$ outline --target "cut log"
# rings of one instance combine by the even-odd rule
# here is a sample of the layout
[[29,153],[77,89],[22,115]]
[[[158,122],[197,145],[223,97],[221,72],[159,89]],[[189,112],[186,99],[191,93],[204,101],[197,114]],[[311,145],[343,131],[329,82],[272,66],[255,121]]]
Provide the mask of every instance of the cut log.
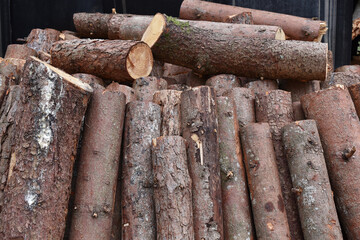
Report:
[[107,24],[110,19],[113,15],[112,14],[92,13],[77,13],[73,15],[73,21],[77,32],[78,32],[81,37],[87,37],[104,39],[108,37],[108,31]]
[[278,89],[278,84],[276,80],[254,80],[256,81],[251,81],[243,84],[244,87],[251,89],[254,93],[255,95],[261,93],[263,93],[269,91]]
[[146,44],[138,41],[108,40],[100,40],[80,39],[82,40],[60,41],[54,44],[51,50],[51,61],[53,65],[62,69],[70,73],[79,73],[79,72],[92,74],[105,79],[110,79],[120,82],[131,82],[132,79],[148,76],[152,70],[153,60],[151,50]]
[[9,85],[17,85],[20,83],[20,79],[23,71],[26,60],[21,59],[9,58],[4,59],[0,58],[0,74],[1,74],[6,77],[9,82]]
[[26,41],[27,41],[26,45],[30,48],[31,48],[38,52],[42,51],[46,53],[50,53],[50,50],[53,43],[60,40],[59,36],[60,32],[54,29],[46,28],[48,29],[33,29],[30,33]]
[[335,68],[335,72],[339,72],[352,73],[360,74],[360,65],[345,65],[340,67],[339,66],[336,70]]
[[315,81],[317,80],[306,82],[294,81],[284,80],[280,80],[279,87],[281,89],[286,91],[291,92],[292,101],[294,102],[299,101],[302,96],[312,92],[319,91],[320,89],[320,81]]
[[356,113],[354,105],[347,89],[343,87],[334,87],[303,96],[301,100],[305,114],[308,119],[313,119],[316,121],[321,139],[330,180],[342,228],[346,235],[347,239],[357,239],[360,235],[360,197],[360,155],[358,150],[360,149],[360,123]]
[[284,202],[291,234],[291,239],[303,239],[299,216],[295,196],[292,190],[292,183],[288,163],[285,156],[283,146],[281,129],[286,125],[294,121],[293,109],[292,106],[291,93],[281,90],[274,90],[256,95],[255,105],[256,111],[256,122],[265,122],[269,123],[271,131],[273,143],[275,151],[276,159]]
[[26,60],[28,57],[33,56],[37,57],[37,52],[33,49],[28,47],[28,46],[20,44],[12,44],[8,45],[4,58],[13,58],[22,59]]
[[161,118],[162,116],[161,125],[161,136],[172,136],[181,135],[181,110],[180,106],[181,102],[181,91],[171,90],[162,90],[154,93],[153,98],[153,102],[157,104],[161,107]]
[[194,235],[193,220],[191,179],[189,175],[187,160],[186,146],[186,142],[181,136],[166,136],[153,139],[152,154],[152,159],[154,179],[154,195],[156,216],[157,234],[157,239],[173,239],[194,240]]
[[156,227],[153,194],[153,179],[151,153],[151,149],[152,139],[160,137],[161,113],[160,106],[151,102],[145,102],[135,101],[127,104],[125,124],[123,151],[122,176],[122,239],[127,240],[140,240],[144,239],[151,240],[156,240]]
[[142,41],[146,42],[152,49],[154,56],[157,60],[190,68],[196,73],[203,75],[214,75],[226,73],[246,77],[255,78],[280,79],[309,80],[324,80],[327,75],[328,48],[327,44],[310,42],[296,41],[283,41],[255,38],[246,38],[217,33],[210,30],[197,28],[171,17],[168,17],[162,14],[156,14],[143,36]]
[[326,22],[304,18],[300,17],[277,13],[233,6],[202,1],[184,0],[180,9],[180,18],[192,20],[203,20],[219,22],[224,22],[231,16],[245,12],[250,12],[252,15],[254,24],[259,25],[269,25],[281,27],[289,38],[294,40],[311,41],[315,41],[320,42],[327,29]]
[[283,128],[283,137],[284,147],[289,164],[293,186],[293,190],[296,194],[300,218],[304,236],[304,239],[310,240],[327,239],[343,239],[334,201],[328,175],[322,147],[315,120],[306,120],[289,124]]
[[239,79],[234,75],[230,74],[219,74],[221,75],[217,75],[210,78],[206,81],[206,85],[213,87],[215,90],[216,96],[218,97],[223,96],[227,94],[227,92],[231,91],[233,88],[242,86],[240,84],[240,83]]
[[290,232],[283,200],[276,162],[276,158],[272,142],[270,129],[268,123],[251,123],[241,129],[241,139],[248,182],[250,193],[257,239],[290,239]]
[[161,78],[153,77],[143,77],[136,79],[133,83],[133,87],[136,99],[136,100],[141,101],[151,101],[153,100],[153,96],[156,91],[163,90],[167,89],[167,81]]
[[218,137],[217,133],[218,129],[217,112],[215,100],[215,93],[213,89],[207,86],[198,87],[182,92],[181,97],[181,116],[182,134],[189,144],[188,149],[188,159],[190,176],[192,180],[193,206],[195,240],[208,239],[217,240],[224,239],[223,234],[223,222],[221,196],[221,183],[220,176],[219,153]]
[[227,97],[216,97],[218,117],[219,151],[220,160],[221,182],[224,226],[224,239],[230,240],[241,239],[254,239],[254,233],[252,225],[251,209],[246,179],[245,168],[243,164],[241,148],[239,136],[239,127],[234,107],[234,103],[232,99]]
[[360,75],[355,73],[335,72],[331,74],[330,78],[323,82],[321,86],[322,89],[326,89],[337,85],[343,85],[347,87],[351,86],[352,85],[359,84],[360,82]]
[[115,82],[114,82],[107,86],[108,91],[109,90],[114,91],[119,91],[125,94],[126,96],[126,103],[128,103],[132,101],[136,101],[136,99],[134,89],[130,87],[125,85],[121,85]]
[[96,85],[105,86],[105,85],[104,81],[100,78],[90,74],[81,73],[77,73],[72,75],[74,77],[75,77],[88,84],[92,87],[94,88]]
[[294,116],[294,121],[298,121],[306,119],[305,118],[305,116],[303,111],[302,106],[300,101],[295,101],[297,102],[293,102],[292,104]]
[[66,218],[71,184],[72,171],[76,153],[76,149],[80,133],[80,129],[92,88],[88,85],[52,66],[33,57],[27,61],[22,78],[22,84],[24,91],[21,101],[23,105],[22,116],[18,124],[21,128],[16,138],[16,145],[14,153],[11,157],[8,181],[5,190],[5,197],[3,209],[0,215],[1,222],[0,236],[4,239],[62,239],[64,235]]
[[225,22],[229,23],[242,24],[254,24],[254,19],[253,21],[252,13],[250,12],[244,12],[242,13],[229,16],[225,19]]

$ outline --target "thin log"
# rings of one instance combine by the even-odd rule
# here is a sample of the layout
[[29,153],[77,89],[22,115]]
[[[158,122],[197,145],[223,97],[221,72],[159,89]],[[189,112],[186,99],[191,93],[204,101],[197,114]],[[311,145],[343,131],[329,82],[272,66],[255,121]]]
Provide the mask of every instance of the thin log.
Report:
[[255,95],[258,94],[273,90],[277,90],[278,88],[278,84],[276,80],[254,80],[256,81],[251,81],[244,84],[242,85],[245,87],[251,89],[254,93]]
[[28,46],[20,44],[9,44],[6,50],[5,57],[3,58],[13,58],[22,59],[26,60],[28,57],[33,56],[37,57],[37,52],[33,49],[28,47]]
[[312,92],[319,91],[320,89],[320,81],[315,81],[317,80],[306,82],[295,81],[281,80],[279,83],[279,88],[286,91],[291,92],[292,101],[294,102],[299,101],[302,96]]
[[47,28],[45,29],[33,29],[30,33],[26,40],[27,41],[26,45],[30,48],[34,49],[37,52],[42,51],[46,53],[50,53],[50,50],[53,43],[60,40],[59,36],[60,32],[54,29]]
[[110,19],[112,16],[112,14],[92,13],[77,13],[73,15],[73,21],[77,32],[78,32],[81,37],[87,37],[104,39],[108,37],[108,31],[107,24]]
[[294,121],[296,121],[305,120],[305,116],[303,111],[302,106],[300,101],[295,101],[297,102],[293,102],[292,104],[294,116]]
[[151,101],[153,100],[153,96],[156,91],[163,90],[167,89],[167,81],[161,78],[153,77],[143,77],[136,79],[133,83],[133,87],[136,99],[136,100],[141,101]]
[[115,82],[113,82],[107,86],[107,89],[110,90],[115,91],[119,91],[125,94],[126,96],[126,103],[128,103],[132,101],[136,101],[135,93],[134,89],[130,87],[125,85],[121,85]]
[[322,89],[326,89],[337,85],[343,85],[347,87],[351,86],[352,85],[359,84],[360,82],[360,75],[355,73],[337,72],[335,72],[331,74],[330,78],[323,82],[321,86]]
[[242,86],[240,84],[240,83],[239,79],[234,75],[230,74],[219,74],[221,75],[217,75],[210,78],[206,81],[206,85],[213,87],[214,87],[215,91],[217,97],[223,96],[227,94],[227,92],[231,91],[233,88]]

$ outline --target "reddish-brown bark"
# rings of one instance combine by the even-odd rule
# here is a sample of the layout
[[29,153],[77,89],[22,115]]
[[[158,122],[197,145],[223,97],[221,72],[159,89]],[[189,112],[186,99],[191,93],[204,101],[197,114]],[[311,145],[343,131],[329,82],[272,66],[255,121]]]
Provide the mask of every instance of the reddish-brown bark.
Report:
[[81,39],[78,36],[78,34],[74,32],[65,30],[66,31],[62,31],[59,36],[59,40],[68,40]]
[[85,37],[97,38],[101,38],[103,39],[108,37],[108,29],[107,24],[110,19],[113,15],[113,14],[91,13],[75,13],[73,16],[73,20],[76,30],[79,34],[80,36]]
[[293,102],[292,104],[294,116],[294,121],[298,121],[306,119],[305,118],[305,116],[303,111],[302,106],[300,101],[295,101],[297,102]]
[[105,86],[105,85],[104,81],[100,78],[90,74],[81,73],[77,73],[72,75],[73,76],[88,84],[92,87],[97,86],[95,85]]
[[322,82],[321,87],[323,89],[329,88],[338,85],[343,85],[346,87],[348,87],[352,85],[359,84],[360,82],[360,75],[355,73],[339,72],[335,72],[330,75],[330,76],[326,81]]
[[254,94],[264,93],[264,92],[278,89],[278,84],[276,80],[254,80],[256,81],[251,81],[244,84],[243,85],[243,86],[252,90],[253,90]]
[[230,92],[233,88],[242,86],[240,84],[240,83],[239,79],[234,75],[230,74],[219,74],[221,75],[217,75],[210,78],[206,81],[206,85],[213,87],[215,90],[216,96],[218,97],[223,96],[227,94],[227,92]]
[[4,59],[0,58],[0,74],[1,74],[6,77],[6,78],[9,82],[10,85],[16,85],[20,83],[20,79],[26,60],[21,59],[9,58]]
[[50,50],[53,43],[60,40],[59,36],[60,32],[54,29],[47,28],[45,29],[33,29],[28,36],[26,40],[27,41],[26,45],[30,48],[34,49],[37,52],[42,51],[46,53],[50,53]]
[[335,69],[335,72],[339,72],[352,73],[360,74],[360,65],[346,65],[339,67]]
[[13,58],[22,59],[26,60],[29,56],[37,56],[37,52],[33,49],[28,47],[29,46],[18,44],[9,44],[6,50],[5,57],[3,58]]
[[279,86],[279,88],[286,91],[291,92],[292,101],[294,102],[299,101],[302,96],[312,92],[319,91],[320,89],[320,81],[315,81],[317,80],[306,82],[295,81],[287,80],[281,80]]
[[153,96],[156,91],[163,90],[167,89],[167,81],[161,78],[153,77],[142,77],[144,78],[139,78],[134,81],[133,83],[133,87],[136,99],[136,100],[141,101],[151,101],[153,100]]
[[185,91],[191,89],[191,87],[185,84],[170,84],[172,85],[168,85],[168,89],[170,90]]
[[115,82],[112,82],[111,84],[107,86],[107,89],[110,90],[115,91],[119,91],[125,94],[126,98],[126,103],[128,103],[132,101],[136,101],[135,93],[134,89],[130,87],[125,85],[121,85]]

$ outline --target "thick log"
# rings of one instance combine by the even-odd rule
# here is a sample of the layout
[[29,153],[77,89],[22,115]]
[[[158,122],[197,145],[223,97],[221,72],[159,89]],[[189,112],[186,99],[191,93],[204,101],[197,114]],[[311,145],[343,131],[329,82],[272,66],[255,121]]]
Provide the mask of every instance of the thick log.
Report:
[[51,63],[55,66],[60,68],[70,73],[88,73],[105,79],[109,79],[120,82],[130,82],[134,79],[147,76],[150,74],[153,64],[153,60],[151,50],[145,43],[137,41],[109,40],[101,40],[79,39],[81,40],[61,41],[54,44],[51,50]]
[[305,116],[303,111],[302,106],[300,101],[295,101],[297,102],[293,102],[292,104],[294,116],[294,121],[296,121],[305,120]]
[[156,91],[163,90],[167,89],[167,81],[161,78],[153,77],[143,77],[136,79],[133,83],[133,87],[136,99],[136,100],[141,101],[151,101],[153,100],[153,96]]
[[193,205],[195,240],[208,239],[217,240],[224,239],[223,234],[223,222],[221,196],[221,183],[220,176],[219,153],[218,137],[217,133],[218,129],[217,113],[214,90],[206,85],[202,87],[198,87],[182,92],[181,97],[181,114],[182,134],[189,144],[188,149],[188,154],[189,170],[192,181]]
[[326,22],[304,18],[300,17],[277,13],[234,6],[203,1],[184,0],[180,9],[180,18],[192,20],[203,20],[219,22],[224,22],[231,16],[245,12],[250,12],[252,15],[254,24],[259,25],[267,25],[278,26],[282,28],[287,36],[293,40],[312,41],[320,42],[327,29]]
[[181,136],[166,136],[153,139],[152,152],[152,159],[154,179],[154,196],[156,216],[157,234],[157,239],[190,240],[194,240],[194,235],[193,220],[191,179],[189,175],[186,148],[186,142]]
[[278,169],[282,192],[283,197],[292,239],[303,239],[299,216],[295,196],[292,190],[292,183],[288,163],[285,156],[283,147],[281,129],[286,125],[294,121],[293,109],[292,106],[291,93],[281,90],[274,90],[256,95],[255,105],[256,107],[256,122],[265,122],[269,123],[271,131],[274,148],[275,149],[276,161]]
[[269,91],[278,89],[278,84],[276,80],[254,80],[256,81],[251,81],[243,84],[244,87],[251,89],[254,93],[255,95]]
[[110,19],[113,15],[112,14],[92,13],[77,13],[73,15],[73,20],[76,30],[82,38],[83,37],[87,37],[104,39],[108,37],[108,29],[107,24]]
[[42,51],[46,53],[50,53],[50,50],[53,43],[60,40],[59,35],[60,37],[60,32],[54,29],[47,28],[45,29],[33,29],[30,33],[26,40],[27,41],[26,45],[30,48],[34,49],[37,52]]
[[160,137],[161,113],[160,106],[151,102],[145,102],[135,101],[127,104],[125,124],[123,151],[122,176],[122,239],[127,240],[141,240],[143,239],[156,240],[156,227],[153,194],[153,179],[151,155],[151,149],[152,139]]
[[294,102],[299,101],[302,96],[308,94],[312,92],[319,91],[320,89],[320,81],[316,81],[316,80],[308,82],[292,81],[284,80],[280,80],[279,87],[281,89],[286,91],[291,92],[292,101]]
[[217,33],[210,30],[197,28],[177,20],[177,19],[160,14],[156,14],[143,36],[142,41],[146,42],[152,49],[154,56],[157,60],[190,68],[196,73],[203,75],[215,75],[225,73],[246,77],[255,78],[280,79],[309,80],[325,80],[327,73],[328,49],[327,44],[310,42],[296,41],[283,41],[255,38],[247,38]]
[[252,225],[251,209],[246,179],[245,169],[243,162],[239,134],[239,127],[234,107],[234,103],[232,99],[227,97],[216,97],[218,117],[219,151],[220,160],[221,182],[224,226],[224,239],[232,240],[239,239],[254,239],[254,233]]
[[128,103],[132,101],[136,101],[135,93],[134,89],[130,87],[125,85],[121,85],[115,82],[112,82],[111,84],[107,86],[107,89],[110,90],[115,91],[119,91],[125,94],[126,98],[126,103]]
[[305,114],[308,119],[313,119],[316,121],[321,139],[328,171],[341,225],[348,239],[357,239],[360,235],[360,200],[358,196],[360,195],[360,188],[358,187],[360,183],[360,155],[358,151],[360,148],[360,123],[348,90],[343,87],[333,87],[328,89],[309,94],[302,97],[301,101]]
[[334,201],[331,188],[322,147],[315,120],[306,120],[289,124],[283,128],[283,137],[284,147],[289,164],[294,191],[297,197],[297,201],[304,237],[307,240],[330,239],[343,239]]
[[161,136],[166,136],[181,135],[181,110],[180,106],[181,102],[181,91],[171,90],[162,90],[154,93],[153,98],[153,102],[157,104],[161,107],[161,118],[162,116],[161,125]]
[[339,67],[335,69],[335,72],[339,72],[352,73],[360,74],[360,65],[346,65]]
[[241,87],[239,79],[234,75],[230,74],[219,74],[221,75],[217,75],[210,78],[206,81],[206,85],[213,87],[215,90],[216,96],[218,97],[223,96],[227,94],[227,92],[231,91],[233,88],[237,87]]
[[244,13],[236,14],[231,16],[227,16],[229,17],[225,19],[225,22],[229,23],[242,24],[254,24],[254,19],[253,21],[252,13],[250,12],[242,12]]
[[272,142],[270,128],[267,123],[251,123],[241,129],[241,139],[248,182],[251,200],[257,239],[290,239],[290,232],[283,200],[276,162],[276,158]]
[[104,81],[100,78],[90,74],[81,73],[77,73],[72,75],[74,77],[75,77],[88,84],[92,87],[96,87],[96,85],[105,86],[105,85]]
[[20,79],[23,71],[26,60],[20,59],[10,58],[6,58],[4,59],[0,58],[0,74],[1,74],[6,77],[6,78],[9,82],[10,85],[17,85],[20,83]]
[[28,57],[33,56],[37,57],[37,52],[33,49],[28,47],[28,46],[20,44],[9,44],[6,50],[5,57],[3,58],[13,58],[22,59],[26,60]]
[[330,75],[330,77],[326,81],[322,82],[321,87],[322,89],[326,89],[337,85],[343,85],[347,87],[351,86],[352,85],[359,84],[360,82],[360,74],[353,73],[339,72],[335,72]]
[[5,198],[3,208],[0,216],[1,222],[0,235],[2,239],[62,239],[64,235],[65,225],[71,182],[73,165],[76,154],[76,149],[80,133],[80,129],[92,88],[88,85],[52,66],[32,57],[26,63],[21,83],[24,89],[21,101],[23,109],[22,117],[17,124],[21,127],[15,140],[16,144],[15,150],[11,157],[8,181],[5,190]]

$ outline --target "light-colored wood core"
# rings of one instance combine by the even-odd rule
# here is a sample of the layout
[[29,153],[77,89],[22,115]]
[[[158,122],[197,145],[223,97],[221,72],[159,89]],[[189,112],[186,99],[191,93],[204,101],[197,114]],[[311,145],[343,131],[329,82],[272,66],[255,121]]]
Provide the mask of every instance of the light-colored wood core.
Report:
[[130,50],[126,60],[126,67],[129,75],[134,79],[147,76],[151,73],[153,65],[153,59],[152,52],[149,46],[145,43],[139,43],[135,45],[130,49]]
[[166,25],[166,23],[164,15],[160,13],[157,13],[154,17],[146,30],[143,35],[141,41],[142,41],[146,43],[151,47],[154,45],[159,38],[163,32],[164,28]]
[[282,28],[278,28],[278,30],[276,32],[275,36],[275,40],[286,40],[286,37],[284,32]]

